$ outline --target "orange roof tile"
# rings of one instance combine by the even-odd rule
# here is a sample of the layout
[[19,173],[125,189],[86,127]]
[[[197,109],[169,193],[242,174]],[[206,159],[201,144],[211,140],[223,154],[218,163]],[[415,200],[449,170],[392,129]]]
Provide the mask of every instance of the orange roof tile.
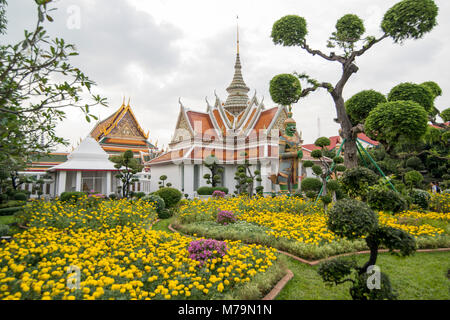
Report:
[[278,108],[276,107],[269,109],[261,112],[260,116],[257,122],[254,127],[254,129],[258,131],[265,128],[267,129],[271,123],[277,112]]
[[[187,111],[186,113],[188,117],[189,121],[193,129],[196,130],[198,135],[200,133],[207,136],[216,136],[217,138],[217,135],[212,122],[210,118],[209,114],[205,113],[191,111]],[[201,132],[198,132],[198,131],[201,127]],[[199,129],[199,125],[200,123],[200,127]]]

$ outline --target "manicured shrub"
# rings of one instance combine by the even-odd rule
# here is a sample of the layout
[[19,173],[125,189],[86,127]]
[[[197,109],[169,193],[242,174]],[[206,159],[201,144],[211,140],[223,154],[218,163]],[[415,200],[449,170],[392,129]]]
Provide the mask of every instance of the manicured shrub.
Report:
[[322,187],[322,183],[319,179],[315,178],[304,178],[301,183],[302,190],[305,191],[320,191],[321,187]]
[[339,189],[340,187],[339,182],[336,180],[329,180],[327,183],[327,190],[331,191],[335,191]]
[[8,195],[4,193],[0,194],[0,203],[4,203],[5,202],[8,200]]
[[342,189],[351,197],[355,198],[359,196],[363,200],[365,200],[368,191],[368,187],[375,184],[378,180],[378,176],[371,170],[367,168],[363,167],[355,167],[345,171],[342,177],[341,182]]
[[19,193],[15,193],[13,197],[14,200],[25,201],[27,200],[27,197],[25,193],[17,192]]
[[423,180],[423,177],[421,173],[415,170],[411,170],[406,173],[404,177],[405,182],[410,188],[415,187],[419,187]]
[[77,191],[73,192],[65,192],[61,193],[60,198],[61,201],[65,201],[65,202],[69,201],[76,202],[81,198],[85,196],[85,194],[84,192],[80,192]]
[[213,191],[213,187],[205,186],[201,186],[203,187],[199,187],[196,191],[198,195],[212,195]]
[[178,190],[174,188],[169,187],[165,187],[160,189],[154,193],[164,199],[165,204],[168,209],[175,206],[181,199],[182,197],[182,193]]
[[338,236],[348,238],[350,241],[366,235],[373,231],[378,225],[378,220],[376,214],[364,202],[352,199],[346,199],[337,201],[328,213],[328,217],[327,224],[328,228]]
[[139,199],[145,196],[146,195],[145,192],[136,192],[135,194],[134,192],[134,197],[138,198]]
[[115,193],[111,193],[108,197],[109,197],[109,199],[113,200],[117,199],[117,195]]
[[17,212],[21,211],[23,208],[23,206],[19,206],[21,207],[12,207],[4,208],[0,209],[0,216],[12,215],[16,213]]
[[407,204],[406,200],[402,198],[400,194],[392,190],[380,189],[373,189],[368,192],[367,202],[372,209],[380,211],[389,211],[395,213],[402,211],[407,209]]
[[423,190],[419,189],[411,189],[408,195],[411,199],[412,203],[417,205],[424,210],[426,210],[429,208],[431,197],[429,193]]
[[228,194],[229,191],[227,187],[216,186],[215,188],[214,186],[214,191],[216,191],[216,190],[224,192],[226,194]]
[[168,209],[163,209],[159,212],[158,213],[158,218],[161,219],[167,219],[171,217],[172,216],[172,212]]
[[165,208],[165,202],[163,198],[155,194],[149,194],[151,195],[144,196],[142,199],[143,201],[152,202],[158,215],[159,216]]
[[0,236],[9,236],[10,234],[10,228],[9,226],[4,224],[0,224]]

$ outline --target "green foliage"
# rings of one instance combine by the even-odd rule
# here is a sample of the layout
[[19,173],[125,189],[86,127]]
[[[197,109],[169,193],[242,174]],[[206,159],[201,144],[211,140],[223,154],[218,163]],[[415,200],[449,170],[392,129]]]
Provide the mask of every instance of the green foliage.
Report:
[[415,170],[411,170],[406,173],[404,177],[405,183],[407,185],[411,188],[414,187],[419,187],[423,180],[423,177],[421,173]]
[[330,145],[331,143],[330,139],[326,137],[320,137],[314,142],[314,146],[315,145],[322,148]]
[[333,157],[333,162],[336,164],[340,164],[344,163],[344,158],[341,156],[337,156]]
[[170,209],[171,208],[178,204],[182,197],[182,193],[178,190],[174,188],[168,187],[164,187],[153,193],[161,197],[164,201],[166,208]]
[[337,21],[336,26],[336,31],[332,33],[327,46],[332,48],[337,45],[344,50],[346,58],[352,50],[353,51],[355,43],[360,40],[365,31],[364,25],[362,20],[356,15],[352,14],[346,14]]
[[422,82],[421,86],[425,87],[432,93],[433,97],[434,98],[435,98],[442,95],[442,90],[439,85],[435,82],[431,81],[428,81],[423,83]]
[[308,167],[312,167],[314,164],[314,162],[310,160],[306,160],[304,161],[303,162],[303,167],[308,168]]
[[343,282],[346,276],[351,276],[352,272],[357,266],[356,261],[352,259],[352,260],[344,258],[338,258],[334,259],[328,260],[320,263],[318,270],[318,274],[322,277],[322,279],[325,283],[337,285]]
[[343,191],[353,198],[360,197],[364,200],[366,198],[369,186],[376,184],[378,180],[378,176],[371,170],[367,168],[363,167],[354,167],[356,168],[347,169],[342,176],[341,183]]
[[401,195],[393,190],[377,188],[373,188],[368,192],[367,201],[368,205],[374,210],[396,213],[407,209],[407,203],[405,199],[403,199]]
[[[388,248],[391,253],[395,255],[408,256],[414,253],[416,249],[416,243],[414,238],[410,234],[403,230],[387,226],[385,227],[380,227],[369,237],[372,237]],[[398,253],[394,250],[399,250],[399,253]]]
[[371,138],[378,141],[383,142],[390,146],[392,146],[400,142],[417,142],[426,132],[428,124],[428,118],[427,113],[424,108],[417,103],[412,101],[391,101],[393,102],[382,103],[370,112],[365,122],[365,133]]
[[313,173],[318,176],[319,176],[323,173],[322,168],[321,166],[317,165],[313,165],[312,168]]
[[290,74],[281,74],[274,77],[270,82],[270,86],[269,90],[272,100],[276,103],[285,106],[290,106],[298,101],[301,95],[302,91],[300,82],[298,78]]
[[158,218],[161,219],[168,219],[172,216],[172,212],[168,209],[162,209],[160,213],[158,213]]
[[332,201],[332,197],[328,194],[326,195],[322,195],[320,198],[325,205],[327,205],[331,203]]
[[152,202],[154,205],[155,209],[159,216],[161,214],[163,209],[165,209],[165,203],[163,198],[155,194],[151,194],[146,196],[145,195],[142,199],[143,201]]
[[378,220],[376,215],[367,205],[367,204],[361,201],[350,199],[344,199],[336,202],[330,210],[329,209],[328,216],[327,225],[330,230],[337,235],[352,240],[368,235],[376,229],[378,225]]
[[[23,40],[16,43],[9,44],[4,40],[0,49],[0,99],[0,161],[7,159],[12,156],[21,156],[32,154],[46,153],[58,144],[68,144],[65,140],[56,135],[56,127],[60,121],[66,117],[65,109],[70,106],[77,108],[82,112],[87,120],[98,119],[88,109],[98,104],[106,105],[106,99],[93,94],[90,90],[95,86],[95,82],[90,79],[78,68],[72,65],[70,59],[78,54],[75,46],[58,37],[51,39],[44,27],[45,20],[52,22],[51,11],[56,9],[50,6],[56,1],[28,1],[29,5],[35,6],[37,14],[35,21],[31,21],[35,29],[23,31]],[[5,12],[3,0],[0,7],[0,33],[6,32]],[[42,135],[47,139],[42,143]]]
[[346,14],[337,21],[336,26],[336,40],[344,42],[355,42],[359,41],[362,35],[364,34],[365,30],[363,22],[357,15],[351,14]]
[[448,108],[446,109],[441,112],[440,111],[441,117],[445,122],[450,121],[450,108]]
[[349,99],[345,103],[345,107],[348,114],[353,124],[363,123],[367,117],[370,111],[374,109],[379,103],[383,103],[387,101],[384,95],[374,90],[364,90],[354,95]]
[[384,272],[380,272],[380,289],[374,289],[370,290],[367,285],[370,275],[371,274],[365,273],[361,274],[356,277],[356,281],[350,289],[350,293],[353,300],[396,300],[398,295],[393,291],[389,278]]
[[301,187],[303,191],[316,191],[316,192],[320,191],[321,187],[322,187],[322,183],[319,179],[315,178],[311,178],[307,177],[309,178],[304,178],[301,183]]
[[346,171],[347,168],[343,165],[339,164],[340,165],[336,165],[334,169],[334,170],[338,172],[342,172]]
[[20,207],[9,207],[0,209],[0,216],[4,216],[16,214],[14,213],[21,211],[23,208],[23,206],[18,206]]
[[338,181],[336,180],[329,180],[327,183],[327,189],[331,191],[335,191],[339,189],[340,187],[340,185]]
[[17,192],[19,193],[15,193],[14,196],[14,200],[25,201],[27,200],[27,197],[25,193]]
[[128,150],[120,155],[114,156],[109,159],[115,163],[114,167],[120,170],[116,176],[122,183],[122,191],[123,197],[130,197],[130,188],[131,184],[139,180],[135,177],[135,174],[142,171],[143,167],[136,158],[135,159],[132,150]]
[[[254,186],[255,181],[259,182],[262,181],[261,174],[259,170],[254,170],[252,173],[251,166],[252,166],[246,157],[244,163],[238,165],[237,169],[235,173],[236,187],[235,185],[236,190],[234,192],[236,195],[245,194],[251,197],[253,196],[253,192]],[[263,194],[263,186],[258,186],[254,190],[259,194]],[[247,156],[247,153],[243,152],[242,155]]]
[[11,232],[10,229],[9,225],[1,224],[0,225],[0,237],[3,236],[9,236]]
[[419,170],[423,168],[424,167],[422,162],[420,158],[416,156],[412,156],[414,157],[410,157],[406,162],[406,166],[413,169],[419,169]]
[[212,187],[216,187],[218,183],[222,182],[221,181],[221,178],[220,173],[222,173],[224,169],[219,165],[219,161],[217,157],[214,155],[210,155],[204,160],[204,165],[210,170],[210,174],[205,174],[203,177],[207,180],[206,183],[211,185]]
[[271,34],[272,39],[275,44],[279,44],[285,46],[299,46],[304,43],[307,32],[307,27],[306,20],[302,17],[295,15],[287,15],[276,21],[273,26]]
[[417,39],[422,38],[424,34],[432,30],[437,24],[436,18],[438,13],[438,8],[433,0],[404,0],[399,2],[392,7],[385,13],[381,26],[382,30],[388,35],[397,43],[401,43],[408,38]]
[[145,192],[135,192],[133,196],[139,199],[145,196],[146,195]]
[[60,198],[61,201],[68,202],[76,202],[81,198],[85,196],[85,194],[84,192],[74,191],[72,192],[65,192],[61,193]]
[[322,150],[318,149],[314,149],[316,150],[312,150],[311,154],[311,158],[312,157],[317,159],[322,157],[323,155]]
[[392,88],[388,95],[388,101],[395,101],[408,100],[416,102],[424,108],[427,112],[431,112],[433,108],[433,101],[434,97],[430,90],[425,86],[420,85],[412,83],[406,82],[407,83],[402,83]]

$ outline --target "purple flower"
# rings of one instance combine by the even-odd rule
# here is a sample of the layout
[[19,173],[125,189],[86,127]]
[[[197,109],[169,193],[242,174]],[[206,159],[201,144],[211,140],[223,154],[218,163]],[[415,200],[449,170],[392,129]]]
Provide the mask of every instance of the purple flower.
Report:
[[219,211],[217,215],[217,223],[224,225],[228,225],[227,224],[236,222],[237,219],[236,218],[233,212],[223,210],[225,211]]

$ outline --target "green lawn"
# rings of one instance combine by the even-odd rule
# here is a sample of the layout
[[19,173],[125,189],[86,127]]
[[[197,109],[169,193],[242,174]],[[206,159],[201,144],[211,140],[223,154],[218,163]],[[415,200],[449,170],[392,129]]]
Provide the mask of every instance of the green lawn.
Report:
[[165,231],[170,232],[170,231],[168,228],[169,225],[173,222],[174,218],[172,217],[173,218],[166,219],[162,219],[155,223],[152,227],[153,230]]
[[[381,271],[389,275],[392,286],[399,294],[399,299],[406,300],[422,300],[441,299],[450,300],[450,279],[447,278],[447,273],[450,268],[450,252],[436,252],[432,253],[416,253],[412,257],[402,258],[394,256],[387,253],[380,254],[377,263]],[[294,274],[294,278],[289,282],[277,297],[278,300],[324,300],[351,299],[348,289],[350,285],[346,284],[331,287],[327,287],[323,282],[317,272],[318,266],[310,266],[290,258],[287,259],[288,267]],[[355,257],[361,265],[368,260],[368,255],[359,255]]]

